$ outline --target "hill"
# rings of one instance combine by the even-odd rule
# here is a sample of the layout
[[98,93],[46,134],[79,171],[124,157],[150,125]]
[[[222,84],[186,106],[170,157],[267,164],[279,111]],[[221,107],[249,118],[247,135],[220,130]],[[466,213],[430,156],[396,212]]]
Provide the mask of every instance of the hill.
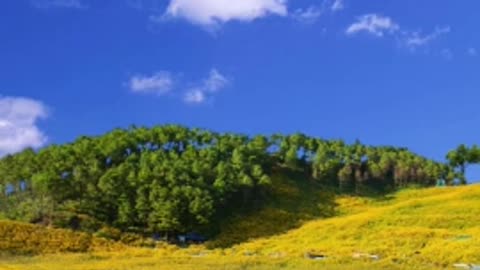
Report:
[[[153,234],[171,239],[180,234],[195,231],[214,237],[223,231],[222,227],[236,217],[243,218],[256,209],[269,209],[262,218],[269,223],[273,211],[285,213],[282,228],[269,228],[267,224],[256,232],[257,236],[290,228],[299,220],[331,215],[331,193],[364,195],[373,194],[384,194],[412,185],[426,187],[435,185],[439,180],[450,186],[462,181],[465,163],[464,155],[450,155],[456,163],[442,163],[418,155],[404,148],[388,146],[371,146],[356,142],[349,144],[341,140],[327,140],[298,133],[290,135],[253,136],[231,133],[220,133],[172,125],[146,128],[117,129],[101,136],[83,137],[65,145],[52,145],[38,151],[30,149],[0,159],[0,216],[7,219],[95,233],[106,227],[112,227],[121,231],[149,236]],[[283,182],[274,178],[287,180],[297,187],[297,197],[292,201],[288,193],[284,199],[281,193]],[[310,199],[310,204],[316,202],[322,206],[312,208],[304,218],[297,214],[304,196]],[[219,246],[229,245],[226,241]]]
[[[202,246],[183,248],[172,246],[164,246],[153,249],[130,248],[114,252],[102,251],[73,255],[46,255],[38,257],[9,257],[1,260],[0,269],[64,269],[68,264],[68,269],[148,269],[318,269],[452,269],[454,263],[480,263],[480,207],[480,185],[471,186],[423,189],[406,189],[390,195],[377,197],[341,196],[334,198],[335,214],[330,217],[317,218],[303,223],[298,228],[250,240],[225,248],[208,249]],[[254,234],[266,223],[263,219],[266,211],[272,214],[269,228],[284,227],[281,211],[269,211],[261,209],[250,213],[251,217],[245,219],[249,226],[240,225],[245,234]],[[314,204],[303,204],[307,209]],[[316,255],[318,260],[312,260]]]
[[353,255],[361,253],[380,256],[379,262],[388,265],[404,264],[414,269],[413,267],[436,268],[443,268],[459,262],[467,262],[480,263],[480,208],[480,185],[475,185],[458,188],[432,189],[419,190],[415,189],[405,190],[381,199],[370,199],[354,197],[345,197],[337,199],[341,215],[333,218],[308,222],[300,228],[279,236],[255,241],[236,246],[236,249],[249,251],[261,254],[284,254],[292,257],[299,256],[303,253],[310,252],[327,256],[328,260],[340,263],[351,260]]
[[[59,260],[69,262],[68,267],[74,269],[80,260],[88,263],[76,269],[105,269],[192,268],[193,258],[197,261],[196,268],[255,267],[259,269],[313,267],[344,265],[366,265],[370,267],[446,267],[457,261],[477,261],[478,238],[478,186],[451,187],[465,182],[465,167],[479,156],[479,149],[462,147],[448,154],[449,163],[443,163],[420,156],[404,148],[368,145],[310,137],[300,133],[290,135],[252,136],[230,133],[221,133],[170,125],[162,127],[118,129],[98,137],[82,137],[70,144],[52,145],[38,151],[30,149],[0,159],[0,215],[1,259],[19,267],[56,269]],[[172,245],[179,235],[190,232],[199,232],[211,239],[204,246],[186,247]],[[445,188],[423,189],[443,182]],[[11,257],[29,254],[41,257]],[[50,255],[57,253],[75,253],[75,255]],[[151,236],[164,241],[155,243]]]

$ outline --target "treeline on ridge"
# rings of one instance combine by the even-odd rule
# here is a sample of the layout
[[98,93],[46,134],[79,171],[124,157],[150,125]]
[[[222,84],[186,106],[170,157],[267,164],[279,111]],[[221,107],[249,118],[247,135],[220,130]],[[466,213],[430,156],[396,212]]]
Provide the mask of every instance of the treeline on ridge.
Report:
[[97,231],[102,223],[126,231],[148,233],[177,233],[197,230],[217,221],[222,214],[259,204],[268,197],[268,191],[273,187],[272,176],[287,170],[300,171],[306,175],[304,181],[313,181],[345,193],[388,192],[408,185],[433,186],[440,178],[450,185],[458,178],[463,183],[462,170],[456,169],[450,164],[439,163],[415,154],[404,148],[367,146],[358,142],[348,144],[340,140],[327,140],[309,137],[303,134],[262,136],[251,136],[229,133],[219,133],[173,125],[148,128],[117,129],[99,137],[81,137],[71,144],[49,146],[37,152],[31,149],[1,158],[0,164],[0,217],[11,219],[91,231]]

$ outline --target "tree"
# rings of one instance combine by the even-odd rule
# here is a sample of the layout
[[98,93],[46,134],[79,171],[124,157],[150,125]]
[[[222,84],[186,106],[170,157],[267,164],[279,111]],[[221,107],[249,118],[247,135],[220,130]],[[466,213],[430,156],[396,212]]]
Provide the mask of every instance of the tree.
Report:
[[[480,162],[480,150],[476,147],[460,147],[448,154],[449,164],[443,164],[417,155],[403,148],[367,146],[358,141],[350,145],[341,140],[325,140],[298,133],[287,136],[278,134],[268,137],[261,135],[251,137],[243,134],[220,133],[174,125],[166,125],[149,128],[132,126],[127,129],[116,129],[97,137],[81,137],[70,143],[62,145],[51,145],[38,151],[30,149],[0,159],[0,215],[19,220],[36,221],[53,219],[52,224],[69,224],[58,222],[59,216],[76,217],[87,217],[96,224],[113,226],[125,231],[159,232],[171,235],[204,228],[206,225],[218,223],[220,218],[239,208],[251,209],[264,203],[270,190],[274,189],[279,175],[288,175],[294,171],[309,180],[337,189],[341,192],[361,192],[371,188],[381,191],[387,191],[414,183],[428,186],[433,185],[439,177],[444,177],[449,184],[463,175],[467,164]],[[79,230],[96,230],[91,227],[84,229],[80,223]]]
[[463,144],[460,144],[456,149],[449,152],[448,153],[446,157],[450,165],[455,168],[458,168],[458,178],[462,184],[465,184],[466,182],[465,174],[467,165],[471,161],[472,157],[470,150]]

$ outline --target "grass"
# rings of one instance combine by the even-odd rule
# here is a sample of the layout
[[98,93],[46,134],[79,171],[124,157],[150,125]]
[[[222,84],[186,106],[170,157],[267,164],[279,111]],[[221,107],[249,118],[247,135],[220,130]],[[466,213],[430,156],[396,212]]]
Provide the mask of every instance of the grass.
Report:
[[301,173],[290,172],[289,174],[281,174],[273,178],[273,189],[266,205],[260,209],[246,214],[243,213],[228,219],[220,225],[220,234],[216,236],[214,241],[208,243],[208,248],[226,248],[255,239],[269,237],[282,234],[292,229],[300,226],[307,221],[334,216],[336,206],[334,194],[312,182],[304,180],[304,175]]
[[[0,256],[0,269],[31,270],[42,269],[105,270],[202,269],[256,269],[261,270],[292,269],[452,269],[453,263],[467,263],[480,264],[480,185],[474,185],[463,187],[458,187],[404,190],[385,198],[366,198],[342,196],[329,201],[329,207],[334,206],[335,216],[326,217],[316,213],[315,209],[324,207],[324,201],[315,199],[315,194],[303,194],[304,189],[291,186],[284,186],[281,192],[292,193],[288,198],[297,200],[298,204],[277,201],[256,213],[252,213],[243,220],[237,217],[238,224],[232,221],[223,225],[232,235],[240,229],[250,240],[238,239],[221,248],[210,249],[203,246],[197,246],[184,249],[172,246],[160,246],[156,249],[124,248],[113,250],[91,249],[85,253],[73,254],[49,254],[37,256]],[[305,253],[320,254],[326,256],[326,260],[316,261],[305,258]],[[377,255],[379,259],[375,260],[368,258],[353,258],[355,253]],[[219,240],[227,238],[228,233],[219,236]]]

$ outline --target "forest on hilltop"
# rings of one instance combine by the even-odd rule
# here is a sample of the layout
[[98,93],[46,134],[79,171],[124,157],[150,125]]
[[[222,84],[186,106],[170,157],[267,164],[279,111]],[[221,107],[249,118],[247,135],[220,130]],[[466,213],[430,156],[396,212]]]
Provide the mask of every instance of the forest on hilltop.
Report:
[[290,135],[254,136],[230,133],[220,133],[174,125],[167,125],[150,128],[134,127],[126,129],[116,129],[102,136],[94,137],[81,137],[72,143],[61,145],[52,145],[37,151],[31,149],[1,158],[0,166],[0,218],[37,223],[94,232],[107,225],[125,232],[173,234],[199,230],[226,217],[229,213],[260,206],[269,197],[269,192],[273,187],[272,176],[290,171],[304,174],[302,181],[312,181],[322,186],[332,188],[341,193],[348,193],[361,195],[390,192],[409,185],[434,186],[440,178],[448,185],[465,184],[465,168],[468,163],[479,162],[480,152],[477,147],[470,148],[463,146],[447,154],[449,162],[441,163],[418,155],[405,148],[367,146],[358,142],[348,144],[341,140],[327,140],[310,137],[300,133]]

